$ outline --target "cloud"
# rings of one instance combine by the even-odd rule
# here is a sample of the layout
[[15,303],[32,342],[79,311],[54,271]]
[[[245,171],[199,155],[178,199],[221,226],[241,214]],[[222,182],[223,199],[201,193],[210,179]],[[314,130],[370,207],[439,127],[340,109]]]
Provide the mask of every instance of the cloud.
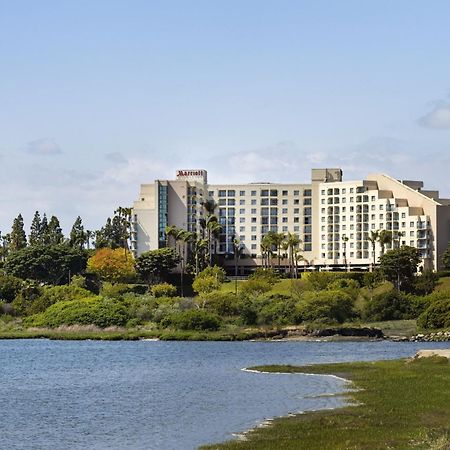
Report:
[[117,164],[125,164],[128,162],[126,158],[119,152],[113,152],[111,153],[107,153],[105,156],[106,160],[107,160],[110,162]]
[[450,103],[444,102],[437,102],[434,107],[433,110],[424,116],[418,119],[418,123],[422,126],[427,128],[436,129],[450,129]]
[[39,155],[57,155],[62,153],[61,147],[52,139],[48,138],[42,138],[30,142],[26,144],[25,149],[28,153]]

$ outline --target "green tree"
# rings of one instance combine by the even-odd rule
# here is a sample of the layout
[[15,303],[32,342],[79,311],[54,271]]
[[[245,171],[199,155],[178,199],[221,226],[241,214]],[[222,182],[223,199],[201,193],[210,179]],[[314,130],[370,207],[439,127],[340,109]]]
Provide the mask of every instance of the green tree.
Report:
[[48,224],[46,240],[47,245],[56,245],[61,244],[64,240],[64,236],[60,224],[59,219],[55,216],[51,216],[50,220]]
[[150,251],[149,251],[142,254],[136,258],[135,265],[136,270],[142,279],[150,284],[163,279],[168,276],[171,271],[179,264],[180,259],[175,249],[168,247]]
[[379,240],[380,238],[380,232],[379,230],[373,231],[373,230],[369,232],[371,233],[367,239],[370,243],[372,247],[373,263],[373,267],[375,267],[376,263],[376,244]]
[[450,243],[448,247],[446,250],[443,255],[442,259],[443,265],[446,270],[450,270]]
[[393,236],[391,231],[387,230],[380,230],[378,239],[380,244],[381,250],[381,255],[384,255],[385,251],[385,248],[387,244],[391,244],[393,240]]
[[12,230],[10,234],[9,241],[9,248],[11,252],[14,252],[22,249],[27,246],[27,242],[26,235],[24,229],[24,225],[23,218],[21,214],[19,214],[13,223]]
[[85,232],[81,217],[79,215],[75,221],[72,227],[69,238],[69,243],[71,247],[79,248],[83,248],[87,238],[87,232]]
[[419,250],[413,247],[403,246],[397,249],[391,250],[384,254],[380,258],[380,270],[381,272],[387,280],[393,283],[397,290],[403,290],[405,291],[410,289],[417,273],[417,268],[421,261],[421,258]]
[[4,268],[5,272],[18,278],[35,280],[47,284],[64,284],[69,282],[69,277],[80,273],[84,271],[86,267],[87,257],[87,252],[78,249],[74,249],[65,244],[61,244],[50,246],[41,245],[28,246],[10,254],[5,261]]
[[30,229],[29,242],[30,246],[33,246],[39,244],[40,240],[41,232],[41,219],[39,211],[36,211],[33,218]]

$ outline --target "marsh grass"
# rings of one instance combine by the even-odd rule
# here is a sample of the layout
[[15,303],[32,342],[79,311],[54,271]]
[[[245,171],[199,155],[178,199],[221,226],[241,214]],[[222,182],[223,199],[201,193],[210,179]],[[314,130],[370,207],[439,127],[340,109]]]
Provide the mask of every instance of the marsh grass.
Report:
[[305,367],[283,366],[262,366],[253,368],[261,371],[272,372],[332,374],[352,380],[353,389],[345,395],[353,405],[329,411],[320,411],[283,418],[275,419],[270,427],[255,429],[246,434],[246,440],[229,442],[202,447],[204,450],[221,449],[257,450],[281,449],[285,450],[296,449],[407,449],[411,448],[426,449],[450,449],[450,419],[450,362],[445,358],[434,357],[417,360],[404,360],[320,365]]

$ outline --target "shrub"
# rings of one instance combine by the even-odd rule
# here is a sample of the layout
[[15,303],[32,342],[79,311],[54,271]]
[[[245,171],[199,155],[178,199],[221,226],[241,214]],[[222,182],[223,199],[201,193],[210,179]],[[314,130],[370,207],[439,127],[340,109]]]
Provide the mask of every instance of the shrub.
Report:
[[423,313],[419,316],[418,321],[418,325],[423,328],[426,329],[447,328],[450,327],[450,298],[445,299],[440,299],[435,301],[431,303]]
[[305,293],[301,301],[296,304],[297,322],[312,322],[317,321],[325,323],[331,323],[336,322],[341,323],[354,317],[355,313],[353,307],[354,303],[349,294],[339,290],[330,290],[319,292],[309,292]]
[[204,308],[221,316],[234,316],[239,315],[241,310],[242,302],[238,297],[231,293],[214,292],[203,296],[198,299],[198,300]]
[[177,288],[174,286],[168,283],[159,283],[161,284],[156,284],[151,287],[151,292],[154,297],[172,297],[176,296],[177,292]]
[[225,282],[226,274],[224,269],[220,267],[215,265],[215,266],[205,268],[204,270],[199,273],[196,277],[196,279],[206,277],[210,277],[210,276],[215,278],[221,283]]
[[111,326],[124,326],[129,319],[129,315],[124,305],[115,300],[98,297],[87,298],[89,299],[59,302],[52,305],[44,312],[29,317],[25,323],[32,326],[55,327],[62,325],[73,325],[77,324],[84,325],[95,325],[99,327],[104,328]]
[[271,291],[271,285],[267,280],[263,279],[248,279],[248,280],[240,284],[239,291],[241,295],[245,296],[256,297],[267,292]]
[[11,304],[13,308],[14,314],[19,315],[23,315],[27,314],[29,309],[34,301],[40,297],[43,291],[41,287],[37,283],[33,282],[26,282]]
[[206,295],[211,293],[220,289],[221,283],[218,279],[213,276],[204,276],[202,277],[197,277],[192,284],[193,290],[201,295]]
[[259,324],[270,325],[274,324],[279,325],[284,325],[294,323],[295,321],[296,302],[289,297],[278,294],[279,295],[274,295],[262,300],[259,300],[262,304],[257,317],[257,321]]
[[19,293],[23,286],[23,281],[20,279],[11,275],[4,275],[0,277],[0,300],[3,300],[8,303],[12,302],[18,293]]
[[161,325],[165,327],[172,326],[175,328],[183,330],[205,330],[214,331],[220,329],[221,321],[217,314],[212,313],[202,310],[189,310],[179,313],[173,314],[162,321]]
[[249,279],[256,280],[263,280],[267,282],[271,285],[273,285],[280,281],[280,278],[278,274],[271,268],[264,268],[260,267],[255,270],[255,271],[249,278]]
[[98,275],[101,280],[113,283],[132,281],[136,275],[133,257],[129,251],[119,248],[115,249],[105,248],[101,248],[96,251],[94,255],[90,257],[87,263],[87,267],[90,272]]
[[427,270],[420,275],[415,277],[413,284],[413,289],[416,294],[421,295],[427,295],[432,293],[437,284],[439,280],[439,276],[435,273],[429,270]]
[[368,320],[375,321],[394,320],[409,319],[414,315],[412,305],[410,299],[405,295],[395,290],[390,291],[376,296],[367,302],[364,308],[364,317]]

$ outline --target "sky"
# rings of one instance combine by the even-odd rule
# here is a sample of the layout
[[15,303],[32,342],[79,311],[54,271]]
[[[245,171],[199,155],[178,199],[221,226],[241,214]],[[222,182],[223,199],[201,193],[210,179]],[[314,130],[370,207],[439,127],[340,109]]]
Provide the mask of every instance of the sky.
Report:
[[450,197],[450,3],[446,0],[309,1],[261,0],[194,1],[82,0],[61,2],[57,0],[0,0],[0,232],[9,233],[13,219],[21,212],[28,230],[34,211],[58,216],[66,233],[79,214],[88,230],[100,227],[117,206],[129,206],[138,196],[140,184],[173,177],[177,168],[206,168],[211,183],[270,181],[275,182],[308,182],[312,167],[342,167],[345,179],[363,179],[368,173],[383,172],[399,179],[423,179],[428,188],[440,189],[442,197]]

